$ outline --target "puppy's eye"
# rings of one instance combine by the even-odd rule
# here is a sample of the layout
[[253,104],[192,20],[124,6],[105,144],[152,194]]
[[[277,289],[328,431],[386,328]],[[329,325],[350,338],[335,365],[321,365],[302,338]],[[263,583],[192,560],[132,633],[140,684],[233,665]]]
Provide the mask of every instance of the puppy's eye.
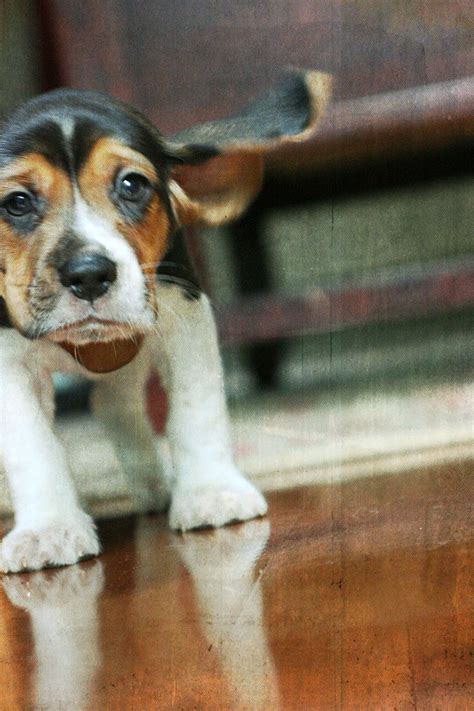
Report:
[[118,178],[116,191],[121,199],[131,202],[138,202],[146,196],[150,188],[150,184],[147,178],[138,173],[129,173]]
[[33,211],[33,202],[31,196],[27,193],[17,191],[11,194],[3,201],[2,206],[11,217],[21,217],[30,213]]

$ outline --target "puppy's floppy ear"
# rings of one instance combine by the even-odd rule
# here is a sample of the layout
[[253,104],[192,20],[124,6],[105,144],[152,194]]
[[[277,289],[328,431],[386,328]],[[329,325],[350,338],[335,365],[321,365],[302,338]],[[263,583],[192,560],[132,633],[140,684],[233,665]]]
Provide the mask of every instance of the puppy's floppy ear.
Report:
[[262,183],[265,154],[282,143],[305,140],[314,130],[330,98],[331,92],[331,79],[329,75],[314,71],[292,70],[286,73],[279,82],[265,94],[248,104],[243,110],[233,117],[197,125],[174,136],[168,142],[168,148],[174,167],[170,183],[171,199],[178,221],[183,225],[198,223],[217,225],[233,220],[241,214],[258,193]]

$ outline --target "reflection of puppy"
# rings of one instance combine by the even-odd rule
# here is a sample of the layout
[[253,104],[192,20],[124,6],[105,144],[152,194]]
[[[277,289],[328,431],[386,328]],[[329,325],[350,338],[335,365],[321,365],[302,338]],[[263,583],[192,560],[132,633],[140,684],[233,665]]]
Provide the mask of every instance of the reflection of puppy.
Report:
[[7,473],[15,511],[15,529],[2,541],[0,569],[12,571],[75,563],[80,557],[98,554],[99,546],[92,521],[80,508],[69,477],[65,455],[52,430],[53,402],[51,375],[54,371],[73,372],[98,380],[93,405],[112,436],[140,507],[160,509],[169,505],[169,495],[156,458],[151,429],[145,416],[144,387],[151,367],[158,368],[168,392],[170,409],[167,427],[175,476],[170,512],[170,526],[183,530],[207,525],[216,526],[265,514],[264,498],[236,469],[230,453],[220,362],[209,301],[201,293],[188,259],[181,226],[197,223],[217,225],[238,217],[261,186],[264,153],[290,136],[298,140],[315,125],[329,94],[327,76],[318,73],[291,71],[274,89],[232,119],[203,124],[166,141],[142,115],[121,103],[92,92],[61,90],[35,98],[18,111],[3,128],[0,142],[0,453]]
[[53,573],[36,573],[25,580],[23,576],[3,578],[3,587],[12,604],[28,611],[31,619],[35,656],[34,708],[75,709],[86,708],[90,690],[100,661],[98,633],[97,600],[103,588],[104,577],[102,564],[98,562],[90,565],[63,570]]
[[203,623],[202,628],[209,644],[218,656],[235,698],[236,707],[278,711],[279,705],[279,695],[274,665],[265,634],[262,593],[259,574],[255,568],[271,534],[268,520],[251,522],[244,526],[217,530],[211,533],[188,536],[175,540],[175,546],[192,577]]

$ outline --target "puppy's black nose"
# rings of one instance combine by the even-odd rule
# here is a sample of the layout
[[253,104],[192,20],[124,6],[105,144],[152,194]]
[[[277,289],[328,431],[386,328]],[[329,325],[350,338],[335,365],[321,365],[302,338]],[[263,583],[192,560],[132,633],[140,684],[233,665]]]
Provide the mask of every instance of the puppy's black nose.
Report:
[[59,277],[61,284],[70,290],[77,298],[86,300],[92,302],[106,293],[110,286],[117,279],[117,269],[115,264],[108,258],[100,254],[79,254],[72,257],[58,268]]

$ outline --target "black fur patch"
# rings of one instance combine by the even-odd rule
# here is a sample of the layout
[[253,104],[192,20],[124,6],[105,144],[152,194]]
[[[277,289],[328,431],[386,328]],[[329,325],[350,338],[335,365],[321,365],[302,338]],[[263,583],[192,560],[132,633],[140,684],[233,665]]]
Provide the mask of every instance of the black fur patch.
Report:
[[246,146],[262,144],[281,137],[296,135],[307,129],[311,119],[311,98],[306,83],[304,73],[299,71],[289,71],[267,92],[259,96],[233,117],[205,123],[191,127],[172,137],[172,142],[178,144],[188,144],[185,150],[193,149],[197,155],[200,150],[204,152],[213,148],[216,153],[227,146],[242,144]]
[[194,266],[186,241],[186,236],[183,230],[178,230],[175,234],[170,248],[162,261],[158,267],[157,272],[158,281],[163,284],[178,285],[188,299],[198,299],[201,294],[201,285]]
[[12,328],[13,326],[10,320],[4,299],[0,296],[0,328]]
[[36,121],[28,120],[24,113],[24,109],[20,109],[2,129],[0,141],[0,167],[27,153],[36,152],[42,154],[45,158],[65,171],[69,171],[70,165],[66,144],[60,126],[47,116],[36,116]]
[[[146,118],[123,103],[96,92],[60,89],[36,97],[17,110],[2,128],[0,142],[0,166],[21,155],[33,151],[39,151],[55,164],[71,173],[76,173],[86,159],[94,143],[100,138],[106,136],[115,137],[147,157],[159,173],[174,157],[167,155],[166,144],[161,135]],[[70,140],[66,140],[60,125],[66,121],[74,123],[74,131]]]

